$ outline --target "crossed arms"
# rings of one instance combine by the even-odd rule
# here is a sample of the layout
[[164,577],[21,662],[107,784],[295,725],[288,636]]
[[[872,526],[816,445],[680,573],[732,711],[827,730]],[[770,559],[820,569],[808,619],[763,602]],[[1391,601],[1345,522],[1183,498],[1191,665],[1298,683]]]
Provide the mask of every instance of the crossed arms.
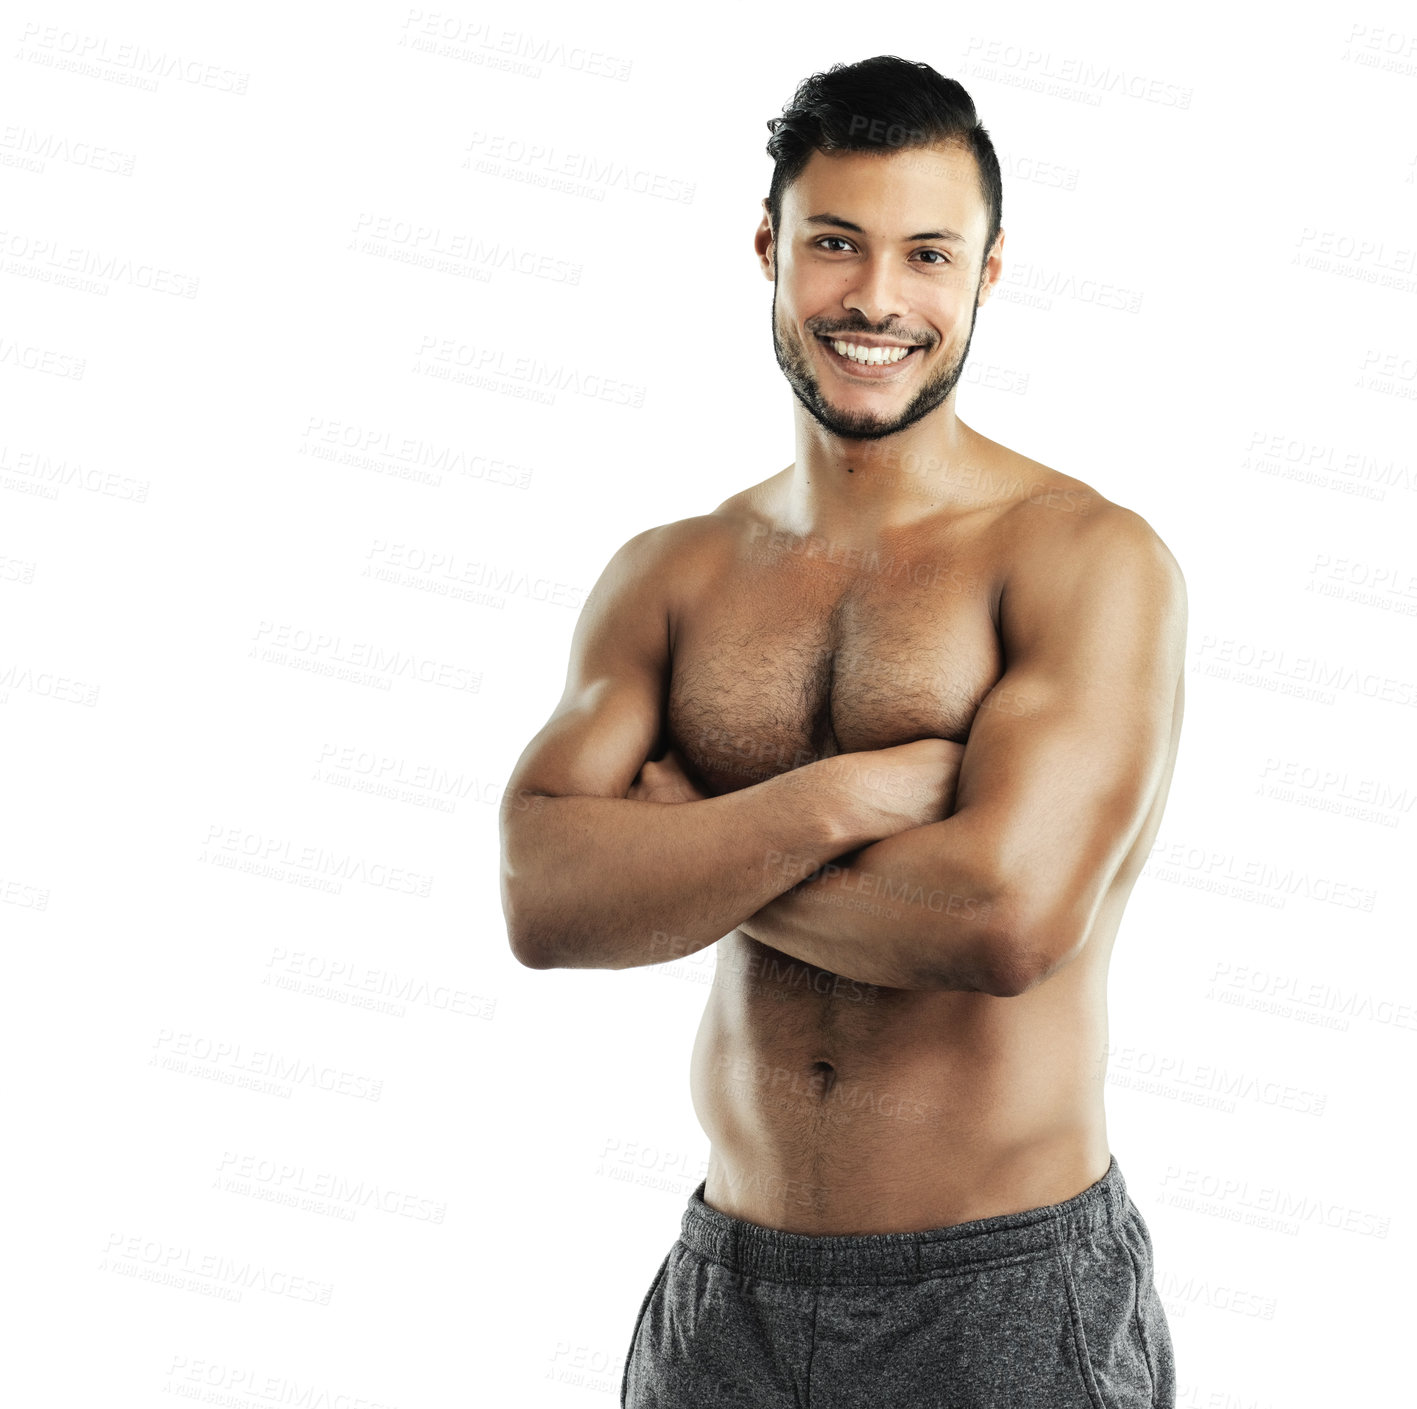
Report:
[[981,704],[958,762],[953,812],[923,826],[885,825],[855,781],[868,752],[820,760],[735,793],[676,804],[637,801],[627,794],[658,739],[668,656],[663,605],[648,585],[694,520],[636,536],[618,552],[581,613],[562,704],[517,763],[503,811],[502,895],[513,951],[531,967],[621,967],[673,959],[738,929],[789,955],[861,982],[897,987],[970,989],[1007,997],[1027,990],[1078,953],[1099,905],[1164,780],[1181,679],[1186,623],[1185,584],[1170,552],[1140,516],[1113,506],[1024,556],[1004,584],[997,614],[1006,670]]
[[910,953],[924,960],[916,987],[967,988],[967,965],[960,962],[982,930],[1002,963],[994,988],[1010,995],[1025,991],[1077,955],[1117,869],[1139,833],[1166,770],[1175,710],[1180,708],[1186,617],[1185,584],[1175,561],[1144,520],[1124,509],[1085,529],[1072,551],[1036,561],[1009,577],[998,608],[1007,669],[978,708],[960,763],[954,812],[944,820],[889,836],[774,899],[738,928],[765,944],[847,977],[872,982],[871,957],[891,956],[898,975]]

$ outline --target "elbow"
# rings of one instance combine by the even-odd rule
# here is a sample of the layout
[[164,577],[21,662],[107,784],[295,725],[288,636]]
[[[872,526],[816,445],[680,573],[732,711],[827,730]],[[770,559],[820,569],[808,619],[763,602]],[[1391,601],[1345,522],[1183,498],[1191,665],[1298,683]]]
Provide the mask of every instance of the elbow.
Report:
[[557,921],[552,913],[545,909],[533,910],[504,901],[504,913],[508,938],[512,954],[519,964],[529,969],[542,970],[560,968],[591,967],[586,956],[595,949],[587,940],[586,932],[577,924]]
[[509,924],[508,935],[512,954],[522,966],[532,969],[545,969],[553,967],[545,952],[524,929],[515,928]]
[[512,954],[523,967],[537,970],[598,967],[617,968],[624,965],[601,956],[605,947],[595,938],[596,931],[588,929],[581,918],[558,918],[555,911],[530,911],[524,906],[503,903],[507,934]]
[[[551,935],[548,920],[555,904],[540,857],[535,836],[526,833],[524,822],[513,825],[513,815],[504,820],[498,882],[505,927],[511,954],[525,968],[540,970],[558,967],[556,942]],[[531,794],[532,806],[538,806],[547,799],[540,794]]]
[[554,966],[542,928],[524,902],[520,887],[514,885],[508,870],[505,866],[501,876],[501,900],[507,935],[512,955],[522,966],[533,969],[546,969]]
[[524,917],[511,907],[504,906],[507,934],[511,951],[514,957],[522,966],[533,969],[543,969],[551,967],[544,945],[535,930]]
[[1046,977],[1046,971],[1027,955],[1012,952],[1006,955],[996,956],[989,974],[988,986],[985,991],[994,997],[1005,998],[1018,997],[1028,992]]
[[1018,997],[1034,989],[1071,961],[1082,948],[1082,937],[1074,933],[1075,927],[1060,919],[1056,912],[1016,892],[1005,892],[993,909],[988,935],[987,992],[996,997]]
[[504,848],[499,878],[500,896],[507,938],[512,955],[522,967],[539,970],[565,967],[564,956],[574,951],[568,941],[568,928],[560,899],[551,889],[544,874],[535,866],[522,864],[524,854]]

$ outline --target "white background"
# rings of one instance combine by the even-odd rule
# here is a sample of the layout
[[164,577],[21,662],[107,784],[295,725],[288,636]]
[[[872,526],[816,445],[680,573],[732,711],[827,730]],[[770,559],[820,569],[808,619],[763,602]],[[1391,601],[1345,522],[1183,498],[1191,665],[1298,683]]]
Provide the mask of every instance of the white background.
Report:
[[[688,1098],[688,1059],[709,976],[705,962],[616,972],[523,970],[509,954],[498,895],[497,801],[515,759],[558,699],[577,610],[614,548],[643,528],[702,512],[792,460],[792,397],[771,356],[768,285],[750,248],[770,174],[765,125],[808,73],[880,52],[927,60],[971,91],[1004,163],[1005,281],[980,316],[958,406],[968,424],[1143,513],[1186,570],[1190,604],[1186,725],[1164,829],[1125,919],[1111,973],[1110,1142],[1152,1233],[1185,1407],[1388,1403],[1405,1345],[1412,1242],[1408,1132],[1417,1019],[1411,903],[1398,867],[1414,843],[1414,392],[1417,24],[1395,4],[1294,16],[1275,7],[991,7],[731,6],[672,14],[627,7],[70,5],[8,8],[0,68],[0,685],[4,778],[0,921],[6,934],[8,1379],[26,1406],[224,1404],[612,1406],[633,1319],[708,1154]],[[528,373],[562,388],[531,400]]]

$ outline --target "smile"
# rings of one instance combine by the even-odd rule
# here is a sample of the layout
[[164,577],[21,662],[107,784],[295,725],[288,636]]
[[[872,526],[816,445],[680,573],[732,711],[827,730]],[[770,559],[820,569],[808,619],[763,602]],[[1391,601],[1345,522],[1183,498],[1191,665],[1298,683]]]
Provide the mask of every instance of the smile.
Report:
[[819,337],[818,341],[831,349],[838,364],[846,364],[850,371],[856,374],[863,372],[879,375],[893,369],[921,349],[917,346],[906,347],[894,346],[870,346],[852,343],[849,339]]

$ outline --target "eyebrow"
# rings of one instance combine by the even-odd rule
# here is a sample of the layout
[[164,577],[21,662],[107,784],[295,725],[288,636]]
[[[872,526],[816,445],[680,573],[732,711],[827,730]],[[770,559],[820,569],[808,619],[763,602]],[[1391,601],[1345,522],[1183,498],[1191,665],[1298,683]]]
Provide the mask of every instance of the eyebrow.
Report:
[[[855,233],[866,234],[862,227],[833,214],[823,213],[804,218],[804,223],[810,225],[828,225],[846,229]],[[943,229],[938,231],[922,232],[904,237],[904,242],[911,242],[919,240],[940,240],[962,244],[968,243],[961,235],[951,230]]]

